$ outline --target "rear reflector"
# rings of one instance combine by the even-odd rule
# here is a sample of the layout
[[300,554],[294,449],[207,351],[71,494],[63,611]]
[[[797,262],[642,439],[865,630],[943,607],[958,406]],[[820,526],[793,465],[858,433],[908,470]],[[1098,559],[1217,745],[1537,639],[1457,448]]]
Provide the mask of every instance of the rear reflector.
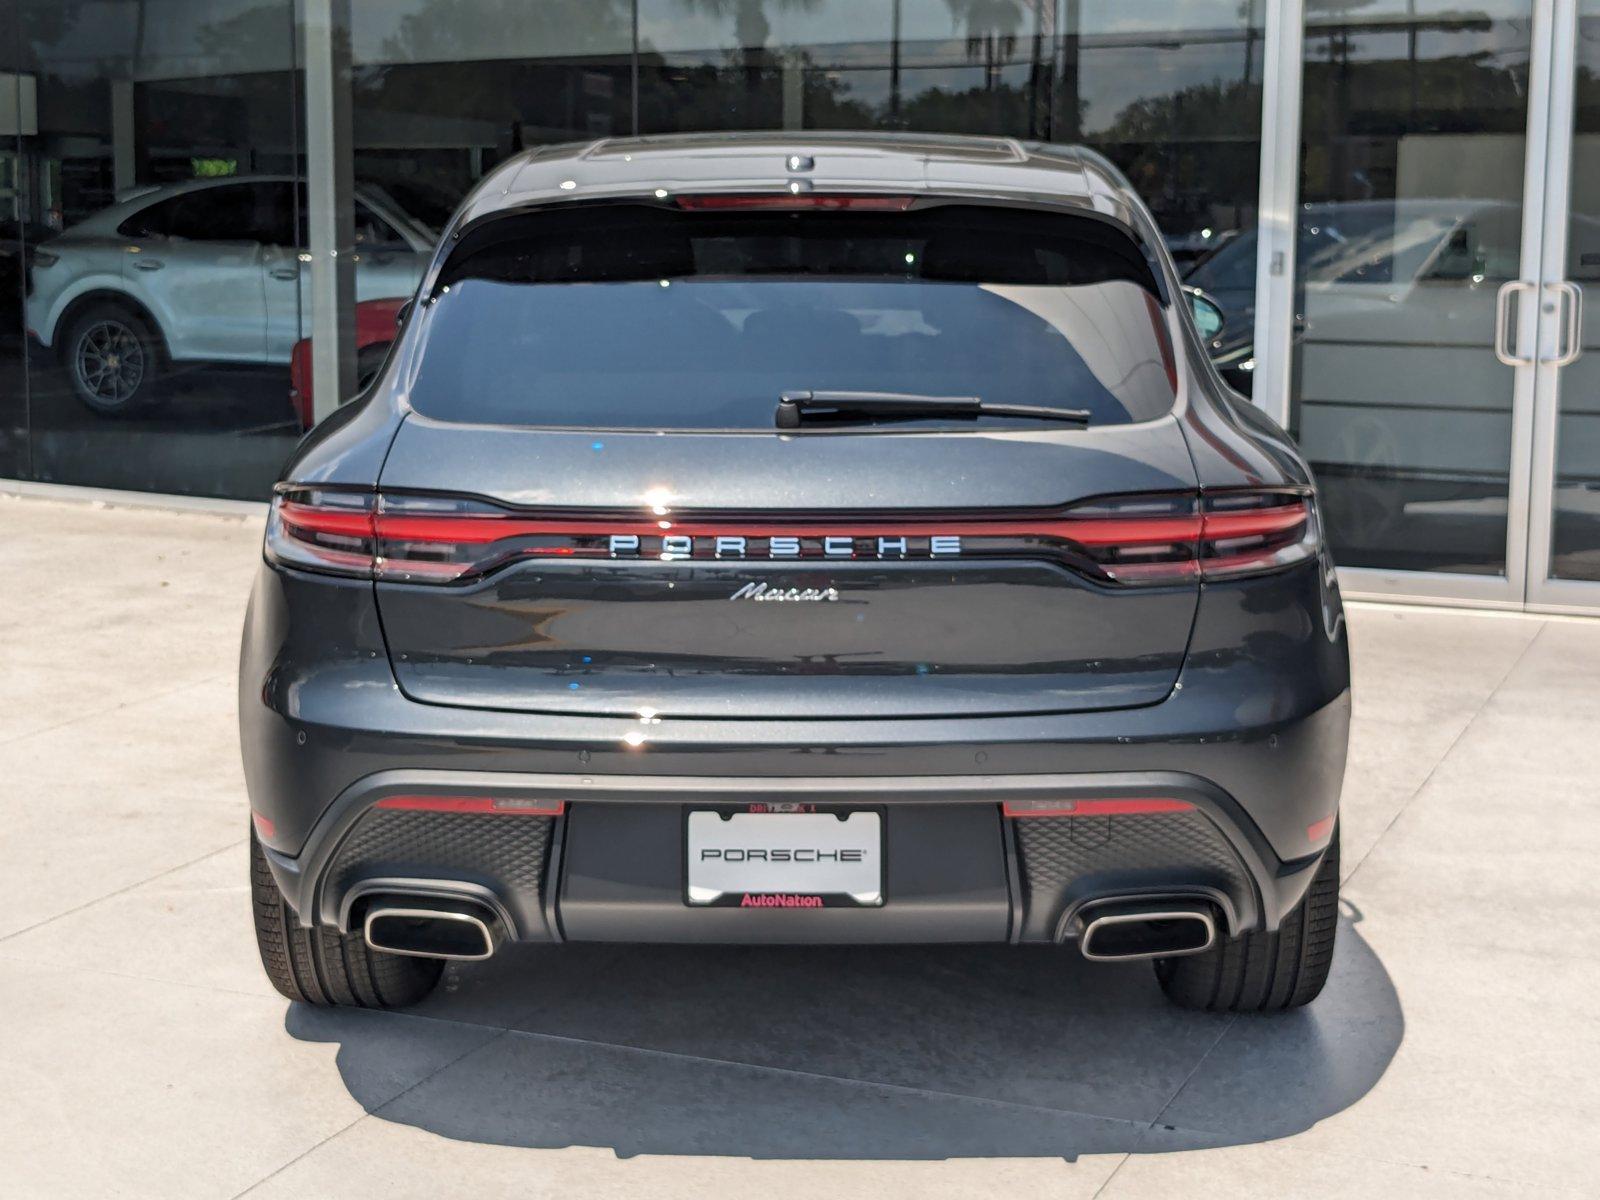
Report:
[[766,210],[836,210],[902,212],[908,210],[914,202],[914,197],[865,194],[823,194],[800,192],[784,193],[679,195],[675,201],[681,209],[693,211]]
[[1026,801],[1006,801],[1003,805],[1004,816],[1016,818],[1106,816],[1119,815],[1145,815],[1193,811],[1195,807],[1191,802],[1170,798],[1147,797],[1143,798],[1069,799]]
[[269,818],[259,813],[252,812],[252,819],[259,839],[270,840],[275,834],[275,823]]
[[561,800],[503,797],[400,795],[383,798],[374,805],[378,809],[453,813],[556,816],[564,812],[565,802]]
[[1331,815],[1308,826],[1307,831],[1307,840],[1315,844],[1326,841],[1331,835],[1335,821],[1335,817]]

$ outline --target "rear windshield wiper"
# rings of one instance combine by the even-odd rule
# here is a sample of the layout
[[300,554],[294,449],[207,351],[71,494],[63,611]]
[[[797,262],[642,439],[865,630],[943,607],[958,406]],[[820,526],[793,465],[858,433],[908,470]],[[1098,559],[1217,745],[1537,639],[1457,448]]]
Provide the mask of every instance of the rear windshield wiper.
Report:
[[837,417],[878,416],[907,419],[947,416],[988,416],[1046,420],[1083,426],[1089,423],[1091,415],[1089,411],[1019,404],[985,404],[980,397],[844,391],[802,391],[784,393],[776,409],[775,422],[777,429],[793,430],[802,428],[807,416]]

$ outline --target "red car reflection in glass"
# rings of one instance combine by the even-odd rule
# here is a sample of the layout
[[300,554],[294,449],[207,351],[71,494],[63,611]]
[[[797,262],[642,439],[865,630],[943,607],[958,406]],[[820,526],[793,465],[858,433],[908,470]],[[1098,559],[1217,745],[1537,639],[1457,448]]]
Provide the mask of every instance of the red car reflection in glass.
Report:
[[[381,366],[396,335],[399,315],[409,296],[359,302],[355,307],[358,388],[364,388]],[[313,340],[304,337],[292,347],[290,366],[290,399],[302,429],[309,429],[314,422],[311,350]]]

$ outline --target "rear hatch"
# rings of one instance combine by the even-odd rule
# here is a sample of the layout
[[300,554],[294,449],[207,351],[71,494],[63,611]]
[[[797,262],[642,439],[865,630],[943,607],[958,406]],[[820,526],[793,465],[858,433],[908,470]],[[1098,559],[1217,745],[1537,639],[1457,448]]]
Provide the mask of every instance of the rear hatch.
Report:
[[[915,717],[1070,711],[1152,704],[1168,695],[1181,668],[1199,588],[1180,562],[1196,481],[1172,408],[1175,388],[1167,314],[1141,251],[1128,236],[1089,218],[877,199],[879,207],[613,206],[529,214],[462,241],[424,309],[409,381],[411,407],[382,469],[377,514],[379,612],[397,678],[405,694],[424,703],[570,714],[775,718]],[[799,391],[846,401],[777,428],[778,399]],[[1057,415],[953,412],[948,397],[1057,410]],[[847,401],[860,393],[895,396],[896,411],[858,411]]]

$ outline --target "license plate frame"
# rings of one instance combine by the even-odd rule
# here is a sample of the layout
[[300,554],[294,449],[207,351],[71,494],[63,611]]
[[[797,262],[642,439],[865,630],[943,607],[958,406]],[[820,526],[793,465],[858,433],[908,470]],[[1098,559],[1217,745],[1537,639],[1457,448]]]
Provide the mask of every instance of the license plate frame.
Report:
[[[684,874],[683,903],[692,908],[736,907],[755,909],[877,908],[887,903],[887,815],[882,806],[790,804],[707,804],[683,806],[682,839]],[[798,861],[707,859],[704,850],[754,850],[863,851],[860,863],[845,860]]]

